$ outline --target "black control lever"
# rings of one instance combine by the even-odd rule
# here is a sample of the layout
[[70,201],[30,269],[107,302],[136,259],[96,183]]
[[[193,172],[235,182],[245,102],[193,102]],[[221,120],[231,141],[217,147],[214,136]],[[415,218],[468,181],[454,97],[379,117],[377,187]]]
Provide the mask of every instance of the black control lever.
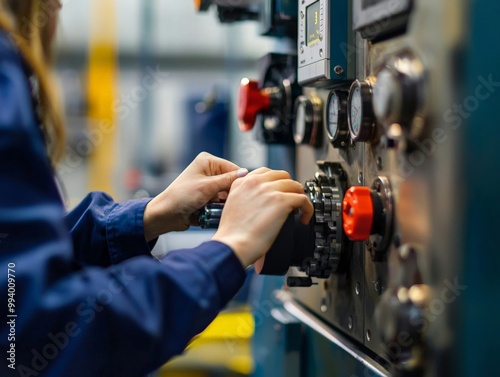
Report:
[[310,287],[313,285],[317,285],[317,283],[313,283],[312,279],[309,277],[304,277],[291,276],[287,277],[287,286],[292,287]]
[[221,215],[222,217],[222,212],[224,207],[224,203],[212,203],[208,204],[198,211],[198,220],[199,226],[203,229],[217,229],[220,223]]
[[[266,255],[262,268],[256,268],[257,273],[265,275],[285,275],[291,266],[301,266],[307,258],[314,250],[314,224],[304,225],[300,223],[300,217],[291,213],[279,233],[275,241]],[[224,203],[210,203],[203,207],[196,213],[199,225],[202,229],[216,229],[218,228],[224,207]],[[308,281],[303,281],[299,279],[292,282],[293,286],[310,286]]]

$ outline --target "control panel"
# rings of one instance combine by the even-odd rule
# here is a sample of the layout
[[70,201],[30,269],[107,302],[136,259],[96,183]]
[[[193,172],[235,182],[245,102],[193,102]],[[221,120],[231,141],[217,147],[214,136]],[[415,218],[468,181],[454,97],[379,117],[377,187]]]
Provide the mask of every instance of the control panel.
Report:
[[[295,145],[295,178],[304,184],[304,190],[315,210],[312,222],[305,227],[291,214],[271,250],[255,267],[263,275],[286,275],[283,300],[300,308],[301,319],[353,356],[363,365],[365,375],[409,377],[455,375],[453,334],[459,333],[455,300],[443,299],[442,293],[451,289],[449,283],[457,280],[461,270],[453,251],[463,249],[457,240],[463,238],[456,215],[462,212],[460,171],[466,141],[459,126],[474,113],[463,114],[459,71],[464,72],[461,57],[467,24],[464,4],[428,0],[338,0],[297,0],[297,48],[276,64],[268,64],[258,82],[243,81],[240,96],[240,125],[245,130],[257,123],[265,136],[262,140],[270,144],[276,141]],[[336,362],[347,366],[340,374],[358,376],[359,370],[337,358]],[[484,105],[470,96],[465,99],[476,110]],[[484,76],[474,76],[476,85],[485,83]]]
[[352,52],[354,34],[351,28],[349,13],[349,2],[345,0],[340,1],[326,0],[304,0],[299,2],[298,33],[298,81],[302,85],[325,87],[341,84],[355,77],[355,56]]

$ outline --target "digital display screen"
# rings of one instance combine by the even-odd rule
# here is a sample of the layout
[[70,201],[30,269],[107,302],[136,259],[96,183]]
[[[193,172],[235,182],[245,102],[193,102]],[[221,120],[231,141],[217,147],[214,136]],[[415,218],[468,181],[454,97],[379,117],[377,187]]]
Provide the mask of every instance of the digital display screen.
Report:
[[320,32],[320,2],[319,0],[307,7],[306,12],[306,16],[307,22],[306,26],[307,38],[307,46],[313,45],[319,42]]

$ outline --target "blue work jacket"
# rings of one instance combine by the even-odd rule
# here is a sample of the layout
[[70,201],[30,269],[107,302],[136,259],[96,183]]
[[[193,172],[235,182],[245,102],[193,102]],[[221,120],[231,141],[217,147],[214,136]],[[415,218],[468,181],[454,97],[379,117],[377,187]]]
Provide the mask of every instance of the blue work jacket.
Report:
[[161,262],[153,258],[143,233],[143,214],[147,201],[135,201],[119,204],[103,193],[92,193],[74,210],[66,214],[58,191],[34,110],[29,83],[29,74],[19,54],[4,32],[0,32],[0,308],[0,376],[58,376],[69,377],[86,376],[142,376],[159,367],[170,358],[182,352],[191,338],[203,330],[241,287],[245,277],[243,266],[228,246],[212,241],[193,249],[170,252]]

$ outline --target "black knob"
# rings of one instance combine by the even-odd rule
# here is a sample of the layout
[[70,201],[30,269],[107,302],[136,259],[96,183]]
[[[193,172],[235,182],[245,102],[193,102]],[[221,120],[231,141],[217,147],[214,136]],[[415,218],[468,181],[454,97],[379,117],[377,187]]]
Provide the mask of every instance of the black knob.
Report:
[[199,226],[203,229],[217,229],[219,225],[224,205],[223,203],[212,203],[208,204],[197,212]]

